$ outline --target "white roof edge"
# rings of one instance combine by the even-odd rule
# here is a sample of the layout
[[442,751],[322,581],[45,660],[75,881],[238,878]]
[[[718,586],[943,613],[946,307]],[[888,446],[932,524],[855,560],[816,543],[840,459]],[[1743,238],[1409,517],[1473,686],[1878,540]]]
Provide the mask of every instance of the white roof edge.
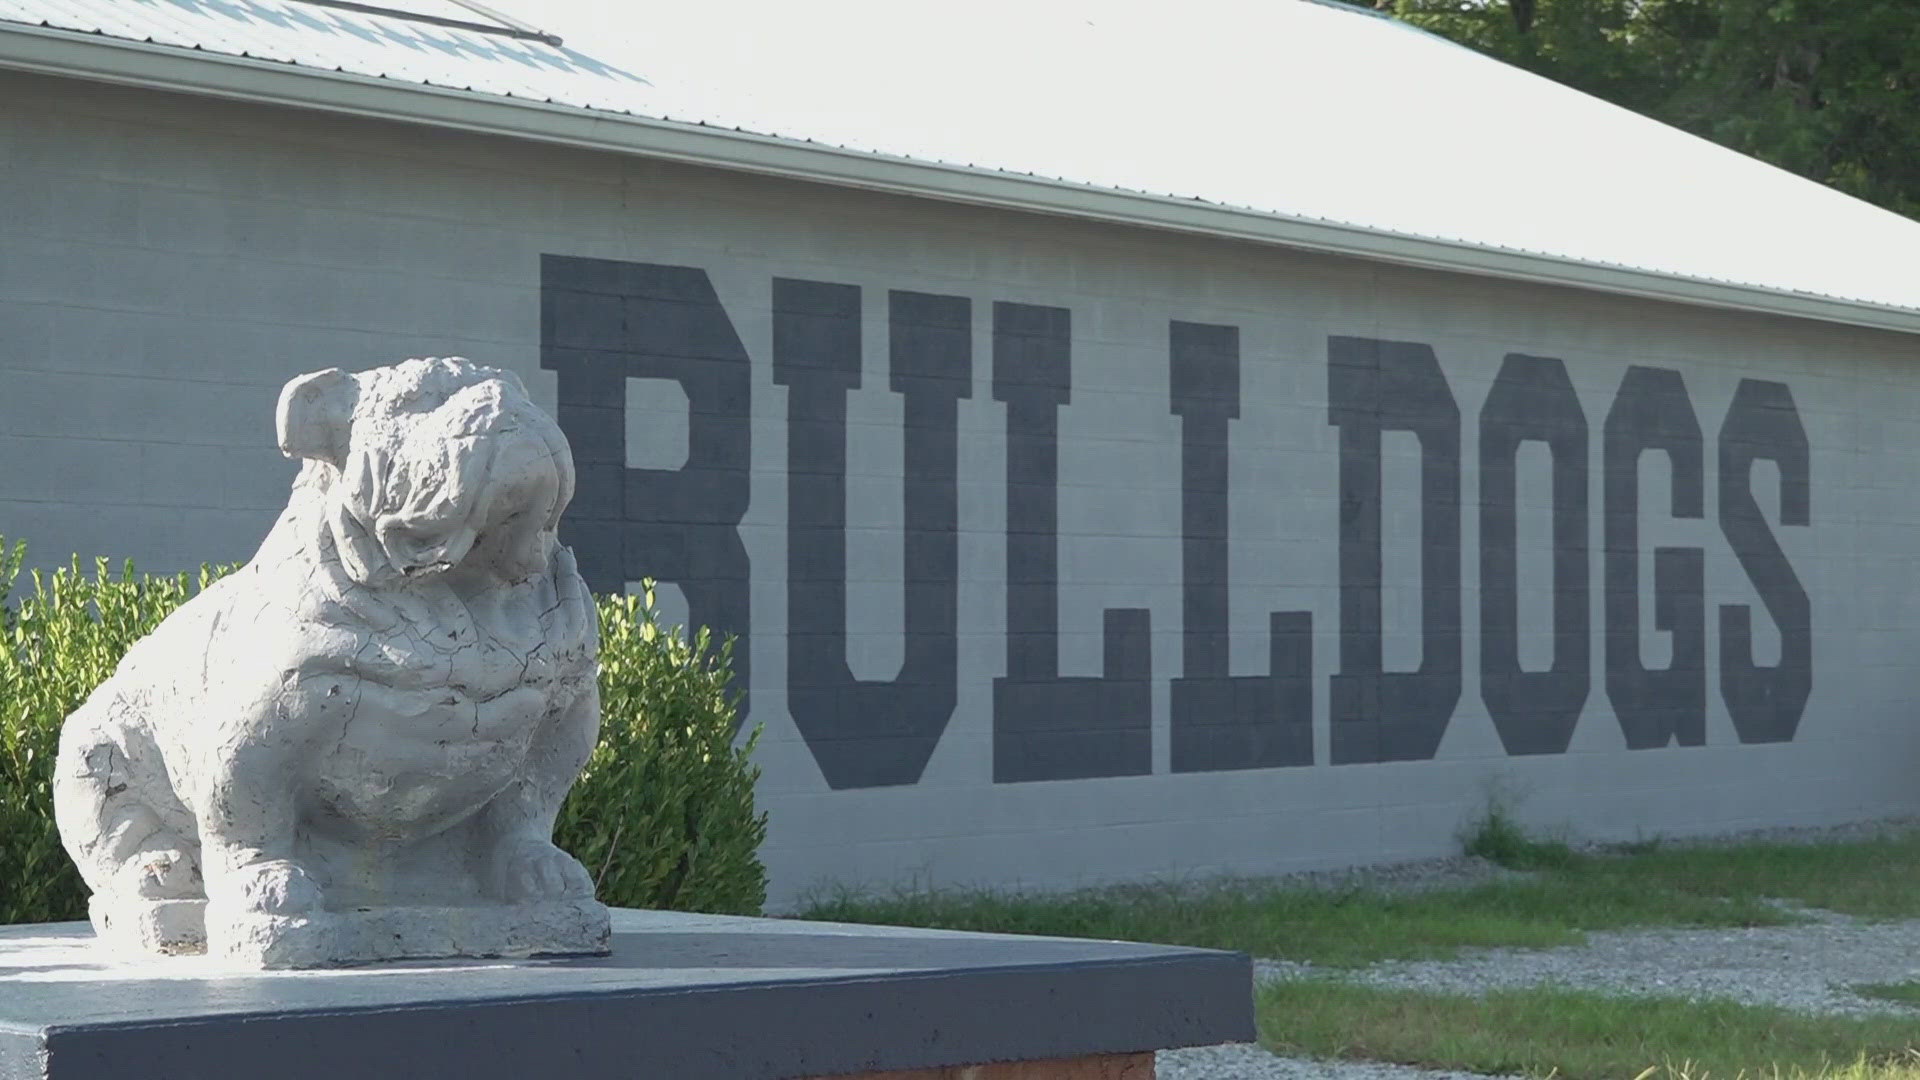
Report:
[[0,22],[0,68],[412,123],[933,199],[1269,244],[1429,269],[1544,283],[1630,296],[1920,334],[1920,310],[1590,262],[1203,202],[853,150],[722,128],[475,93],[210,52]]

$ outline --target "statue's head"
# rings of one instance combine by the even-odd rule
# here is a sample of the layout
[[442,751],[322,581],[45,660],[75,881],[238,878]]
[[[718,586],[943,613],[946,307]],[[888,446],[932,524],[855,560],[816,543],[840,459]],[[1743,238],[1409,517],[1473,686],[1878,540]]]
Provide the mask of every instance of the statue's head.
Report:
[[574,468],[567,442],[556,424],[533,404],[515,374],[457,358],[418,359],[358,373],[329,369],[297,377],[283,388],[276,415],[279,446],[285,455],[307,461],[295,489],[319,499],[345,572],[364,584],[436,574],[460,566],[478,566],[511,580],[545,570],[559,520],[574,491]]

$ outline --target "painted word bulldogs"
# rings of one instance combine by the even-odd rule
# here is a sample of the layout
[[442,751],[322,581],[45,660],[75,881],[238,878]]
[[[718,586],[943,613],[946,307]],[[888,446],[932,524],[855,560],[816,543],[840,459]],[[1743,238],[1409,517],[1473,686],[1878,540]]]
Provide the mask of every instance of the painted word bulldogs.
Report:
[[[1677,371],[1629,366],[1595,428],[1560,358],[1504,355],[1477,419],[1464,416],[1431,345],[1336,334],[1324,339],[1326,422],[1337,429],[1337,454],[1324,465],[1337,476],[1338,644],[1327,677],[1331,764],[1432,759],[1462,697],[1467,627],[1477,634],[1480,696],[1508,754],[1564,753],[1593,694],[1592,610],[1600,593],[1602,687],[1630,749],[1704,743],[1710,673],[1740,741],[1792,740],[1813,684],[1810,599],[1754,494],[1756,461],[1777,466],[1779,526],[1810,524],[1810,449],[1793,397],[1784,383],[1742,378],[1716,432],[1707,434]],[[1060,419],[1075,392],[1073,311],[1030,303],[992,302],[987,342],[975,342],[975,302],[968,297],[886,291],[885,387],[900,398],[903,453],[904,657],[895,679],[855,679],[847,655],[848,394],[882,377],[861,355],[863,290],[847,284],[773,279],[769,368],[786,401],[786,704],[828,783],[837,789],[916,783],[953,715],[958,694],[960,402],[988,392],[1004,415],[1005,667],[992,684],[993,779],[1008,782],[1148,774],[1152,767],[1151,623],[1147,609],[1104,611],[1102,675],[1060,674]],[[559,419],[581,459],[581,495],[563,530],[597,590],[650,575],[680,585],[694,621],[751,639],[751,573],[739,526],[749,509],[754,365],[702,269],[549,255],[543,261],[544,367],[558,373]],[[1314,764],[1314,618],[1306,611],[1270,613],[1264,673],[1229,672],[1228,458],[1241,408],[1240,330],[1233,326],[1175,320],[1165,326],[1167,410],[1178,419],[1182,672],[1170,682],[1170,768],[1177,773]],[[1384,658],[1383,531],[1395,515],[1383,493],[1383,441],[1402,432],[1419,443],[1420,661],[1417,670],[1390,670]],[[1720,606],[1717,657],[1707,656],[1706,550],[1696,546],[1643,547],[1639,460],[1662,452],[1671,464],[1670,505],[1643,511],[1703,519],[1708,483],[1717,483],[1717,530],[1766,611]],[[1543,443],[1551,458],[1552,666],[1530,671],[1520,663],[1517,460],[1523,443]],[[630,378],[676,381],[688,400],[688,461],[679,469],[633,468],[626,461],[624,410]],[[1478,612],[1464,611],[1462,469],[1478,470]],[[1650,556],[1652,627],[1671,636],[1671,659],[1656,667],[1642,656],[1642,560]],[[1781,635],[1777,663],[1755,662],[1754,620],[1768,618]],[[1600,549],[1596,574],[1590,489],[1598,439]],[[1463,455],[1463,430],[1476,429],[1477,456]],[[1282,489],[1240,497],[1287,500]]]

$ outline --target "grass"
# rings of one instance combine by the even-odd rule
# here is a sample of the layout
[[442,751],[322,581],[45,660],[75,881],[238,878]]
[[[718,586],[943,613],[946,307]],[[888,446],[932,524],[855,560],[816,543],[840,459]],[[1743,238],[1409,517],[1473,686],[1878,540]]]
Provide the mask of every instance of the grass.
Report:
[[[1223,948],[1341,968],[1388,959],[1446,959],[1471,946],[1548,947],[1578,943],[1586,931],[1656,926],[1738,927],[1795,921],[1776,899],[1868,918],[1920,917],[1920,829],[1843,842],[1689,846],[1655,841],[1598,853],[1528,833],[1496,806],[1462,841],[1464,850],[1527,874],[1477,885],[1411,893],[1313,888],[1258,881],[1174,882],[1054,894],[1009,891],[908,889],[877,896],[842,889],[808,905],[804,917],[991,931],[1138,940]],[[1578,1080],[1584,1077],[1642,1080],[1920,1080],[1920,1023],[1907,1016],[1824,1016],[1730,1002],[1619,996],[1549,987],[1495,992],[1482,998],[1358,986],[1330,975],[1262,986],[1256,1002],[1263,1045],[1285,1054],[1398,1062],[1437,1068]],[[1920,981],[1855,988],[1864,995],[1920,1006]]]
[[1578,943],[1584,930],[1656,925],[1740,926],[1782,923],[1791,917],[1766,904],[1642,888],[1625,878],[1595,875],[1592,880],[1542,880],[1398,895],[1366,890],[1330,890],[1250,882],[1166,883],[1047,895],[988,890],[905,890],[881,896],[844,892],[806,906],[802,918],[969,930],[1144,941],[1246,951],[1258,956],[1349,967],[1389,958],[1450,958],[1466,947],[1510,946],[1538,949]]
[[1495,802],[1477,824],[1460,838],[1464,854],[1482,858],[1504,867],[1519,870],[1560,870],[1576,865],[1581,857],[1564,839],[1536,837],[1515,820],[1502,802]]
[[1054,894],[982,889],[907,889],[881,895],[844,890],[817,897],[800,913],[806,918],[986,931],[1134,940],[1241,950],[1260,956],[1351,967],[1385,959],[1447,959],[1468,947],[1542,948],[1580,943],[1584,932],[1652,926],[1737,927],[1791,923],[1797,917],[1768,901],[1773,897],[1864,917],[1920,917],[1920,830],[1834,844],[1755,843],[1711,848],[1652,843],[1608,853],[1579,852],[1566,843],[1532,838],[1495,811],[1464,841],[1467,850],[1532,873],[1524,879],[1406,894],[1291,886],[1269,882],[1174,882]]
[[1462,841],[1464,850],[1510,868],[1537,871],[1561,880],[1584,881],[1629,877],[1651,888],[1671,889],[1691,895],[1743,900],[1776,899],[1867,918],[1920,918],[1920,828],[1889,832],[1879,836],[1833,843],[1759,842],[1706,846],[1648,840],[1602,852],[1578,852],[1565,842],[1530,835],[1497,804]]
[[1273,983],[1259,990],[1257,1005],[1262,1041],[1269,1049],[1290,1055],[1360,1059],[1489,1073],[1514,1073],[1567,1080],[1669,1077],[1679,1080],[1739,1077],[1817,1077],[1856,1080],[1920,1080],[1920,1028],[1909,1018],[1894,1016],[1819,1016],[1732,1002],[1622,996],[1558,989],[1493,992],[1482,998],[1358,986],[1328,978]]
[[1807,906],[1868,918],[1908,918],[1920,916],[1920,829],[1870,839],[1820,844],[1758,843],[1702,848],[1666,845],[1639,854],[1585,857],[1590,869],[1628,875],[1656,887],[1676,888],[1694,895],[1785,899]]
[[1920,1007],[1920,981],[1907,981],[1898,983],[1860,984],[1852,987],[1853,992],[1862,996],[1913,1006]]

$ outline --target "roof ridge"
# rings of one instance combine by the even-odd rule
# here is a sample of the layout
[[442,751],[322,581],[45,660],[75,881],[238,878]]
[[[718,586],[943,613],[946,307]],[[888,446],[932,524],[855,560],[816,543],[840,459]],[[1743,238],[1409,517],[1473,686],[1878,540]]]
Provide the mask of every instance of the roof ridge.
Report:
[[1312,3],[1353,14],[1368,16],[1394,22],[1400,22],[1399,18],[1372,7],[1365,7],[1347,0],[1305,0],[1305,2]]
[[1419,34],[1429,39],[1437,41],[1481,55],[1486,55],[1436,32],[1408,22],[1394,14],[1347,0],[1299,0],[1302,2],[1336,10],[1346,14],[1368,17],[1388,23],[1408,32]]

